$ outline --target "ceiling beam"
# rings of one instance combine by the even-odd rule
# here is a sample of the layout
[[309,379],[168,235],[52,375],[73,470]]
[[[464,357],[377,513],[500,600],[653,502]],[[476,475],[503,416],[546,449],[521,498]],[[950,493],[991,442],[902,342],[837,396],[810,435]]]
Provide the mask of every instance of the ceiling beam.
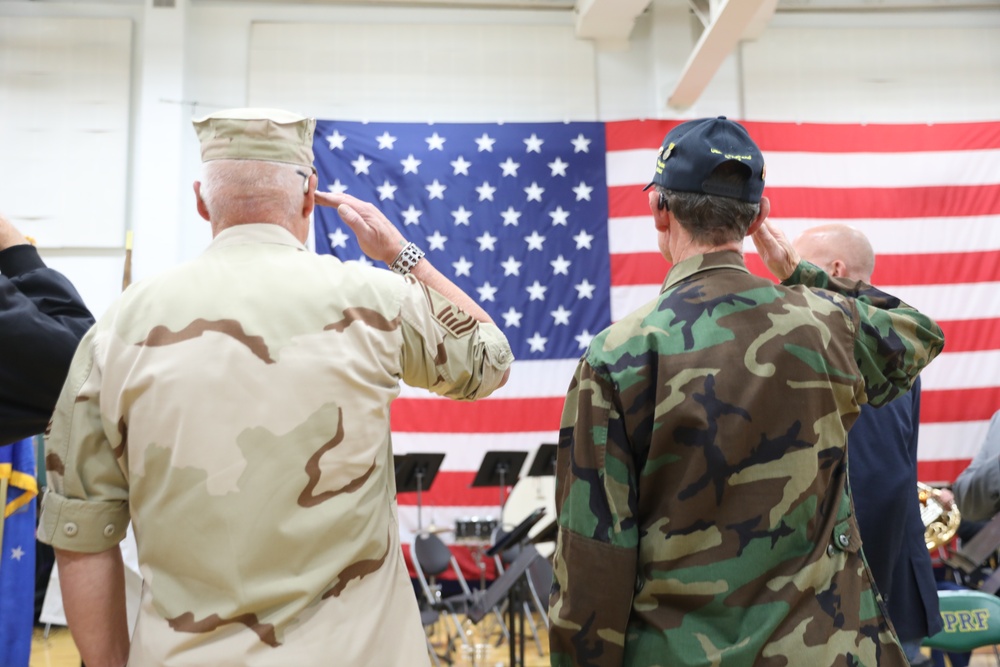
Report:
[[679,79],[668,98],[668,105],[675,110],[685,110],[695,103],[725,60],[735,49],[741,40],[758,37],[773,15],[779,0],[724,0],[713,8],[710,23],[706,26],[685,65]]
[[577,0],[575,9],[576,15],[576,35],[580,38],[592,39],[605,47],[616,48],[627,47],[629,37],[634,27],[637,17],[645,11],[652,0]]

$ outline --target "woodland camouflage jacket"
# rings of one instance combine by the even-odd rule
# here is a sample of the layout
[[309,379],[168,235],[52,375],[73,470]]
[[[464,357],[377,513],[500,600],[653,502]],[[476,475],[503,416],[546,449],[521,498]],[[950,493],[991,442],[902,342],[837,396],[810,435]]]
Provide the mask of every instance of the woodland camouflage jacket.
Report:
[[552,665],[635,666],[906,665],[864,563],[846,479],[846,434],[864,401],[880,406],[907,391],[914,378],[943,348],[943,333],[932,320],[870,285],[841,283],[804,262],[782,286],[750,274],[735,251],[689,258],[673,267],[658,298],[596,336],[571,382],[561,424],[556,493],[559,529],[550,609]]

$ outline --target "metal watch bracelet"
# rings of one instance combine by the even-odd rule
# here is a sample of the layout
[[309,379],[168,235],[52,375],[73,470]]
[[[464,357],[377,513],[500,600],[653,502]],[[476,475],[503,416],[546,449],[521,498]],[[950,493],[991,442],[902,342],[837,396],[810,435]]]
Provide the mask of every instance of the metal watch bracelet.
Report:
[[400,275],[408,275],[413,268],[426,254],[417,247],[415,243],[409,242],[399,253],[389,266],[392,271]]

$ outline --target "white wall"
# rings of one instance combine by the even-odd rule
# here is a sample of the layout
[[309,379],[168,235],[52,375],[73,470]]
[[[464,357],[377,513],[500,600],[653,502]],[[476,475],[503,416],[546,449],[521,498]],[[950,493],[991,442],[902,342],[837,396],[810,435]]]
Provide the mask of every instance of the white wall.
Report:
[[[125,211],[124,226],[135,231],[134,277],[140,279],[193,256],[209,241],[208,225],[197,216],[190,187],[201,165],[190,119],[221,108],[257,104],[295,109],[327,118],[419,120],[589,119],[690,117],[722,114],[743,119],[831,122],[932,122],[1000,119],[1000,11],[938,11],[930,13],[778,14],[757,41],[744,44],[722,67],[698,103],[680,115],[664,104],[698,36],[685,0],[656,0],[633,32],[629,51],[604,52],[572,37],[573,17],[570,12],[390,8],[247,3],[239,4],[178,0],[176,8],[153,8],[150,0],[97,3],[0,0],[0,17],[33,17],[56,21],[79,17],[125,19],[132,25],[127,154],[111,158],[125,175],[99,174],[110,191],[124,179],[124,191],[106,208]],[[43,238],[42,255],[72,278],[94,310],[101,313],[120,290],[122,247],[68,247],[58,238]],[[59,220],[100,237],[107,235],[111,211],[96,210]],[[0,171],[15,174],[0,185],[0,210],[9,212],[21,183],[8,151],[0,151]],[[12,85],[12,71],[24,68],[8,42],[0,40],[0,100]],[[92,170],[85,143],[67,139],[59,154],[66,169]],[[49,102],[36,99],[40,114]]]

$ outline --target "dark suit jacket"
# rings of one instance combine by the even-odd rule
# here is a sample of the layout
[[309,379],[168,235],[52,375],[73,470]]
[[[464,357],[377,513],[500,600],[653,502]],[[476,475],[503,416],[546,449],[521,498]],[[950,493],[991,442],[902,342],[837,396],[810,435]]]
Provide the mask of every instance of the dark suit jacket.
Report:
[[890,618],[901,640],[915,640],[937,633],[942,626],[934,577],[929,553],[926,548],[917,492],[917,440],[919,424],[920,386],[918,378],[911,392],[878,409],[865,405],[848,435],[848,473],[865,555],[877,586],[886,601]]
[[33,246],[19,245],[0,251],[0,373],[0,446],[43,432],[51,415],[78,343],[94,321],[78,292],[64,275],[46,267]]

